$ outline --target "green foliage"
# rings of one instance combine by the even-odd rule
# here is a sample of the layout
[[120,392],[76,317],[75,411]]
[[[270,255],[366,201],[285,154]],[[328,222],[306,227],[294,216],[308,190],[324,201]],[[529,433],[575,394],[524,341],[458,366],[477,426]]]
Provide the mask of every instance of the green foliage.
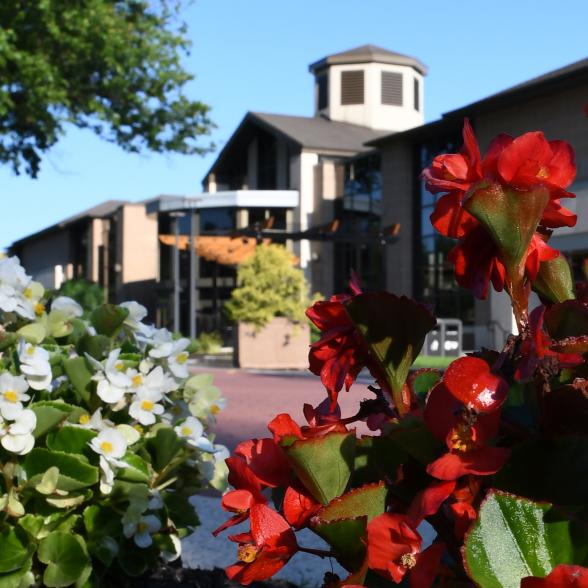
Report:
[[178,18],[179,2],[136,0],[82,0],[77,2],[12,0],[4,0],[0,5],[0,160],[9,163],[17,174],[24,164],[26,173],[36,177],[39,170],[41,156],[57,142],[67,124],[90,129],[98,135],[130,152],[148,149],[155,152],[202,153],[209,151],[211,146],[201,146],[197,140],[211,129],[207,106],[184,96],[184,88],[194,77],[182,67],[180,56],[189,49],[184,25]]
[[52,293],[55,296],[66,296],[75,300],[87,313],[105,302],[105,294],[103,289],[99,284],[83,279],[71,279],[62,283],[59,289]]
[[202,333],[193,341],[194,346],[193,350],[195,353],[210,354],[218,353],[222,346],[223,341],[221,336],[218,332],[214,331],[209,333]]
[[293,266],[293,255],[282,245],[262,245],[257,247],[255,254],[240,266],[238,272],[238,287],[233,290],[231,297],[225,307],[232,320],[252,324],[261,329],[275,317],[285,317],[294,322],[304,321],[305,311],[309,303],[308,294],[308,285],[301,270]]

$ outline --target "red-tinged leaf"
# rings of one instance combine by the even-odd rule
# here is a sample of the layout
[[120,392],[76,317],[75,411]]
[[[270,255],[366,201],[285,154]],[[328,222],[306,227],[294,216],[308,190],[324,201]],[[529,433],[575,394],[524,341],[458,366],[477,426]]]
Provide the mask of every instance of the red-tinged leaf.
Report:
[[330,432],[323,436],[297,440],[284,449],[292,465],[294,472],[305,487],[315,499],[325,505],[345,491],[351,475],[354,461],[356,440],[354,434],[338,432]]
[[505,464],[508,459],[510,454],[510,450],[506,448],[489,446],[485,446],[472,451],[464,452],[450,452],[445,454],[427,466],[427,473],[435,478],[448,481],[455,480],[464,475],[470,474],[483,476],[494,474]]
[[356,488],[341,496],[332,500],[329,504],[321,509],[317,514],[317,516],[320,522],[328,522],[340,519],[354,518],[360,516],[366,516],[368,522],[384,512],[386,504],[387,489],[384,482],[380,481],[379,483],[369,484]]
[[380,372],[377,376],[385,378],[385,382],[391,390],[395,406],[402,416],[410,409],[410,399],[406,397],[403,389],[411,366],[421,350],[426,334],[437,324],[431,313],[422,305],[406,297],[398,297],[386,291],[357,295],[346,306],[347,312],[365,339],[373,356],[377,362]]
[[456,486],[455,481],[451,480],[450,481],[434,482],[415,496],[406,514],[414,526],[418,526],[425,517],[436,514],[443,503],[452,493]]
[[496,411],[506,400],[508,392],[508,384],[499,376],[492,373],[488,364],[480,358],[467,356],[457,359],[449,365],[443,376],[443,383],[453,396],[464,405],[481,413],[490,413]]
[[547,576],[540,578],[530,576],[522,579],[520,588],[588,588],[588,568],[575,565],[560,564],[553,569]]
[[533,289],[540,295],[542,299],[550,303],[559,303],[575,299],[574,286],[571,269],[567,260],[563,255],[560,255],[553,259],[542,262],[537,276],[532,285]]
[[365,515],[360,517],[338,520],[327,522],[319,522],[313,527],[313,531],[321,537],[329,544],[336,555],[337,561],[350,572],[354,572],[360,570],[365,559],[366,552],[365,545],[367,521]]
[[580,339],[575,343],[572,338],[584,338],[588,333],[588,304],[574,300],[569,300],[561,303],[552,305],[545,313],[544,320],[544,324],[551,338],[555,340],[570,339],[572,340],[560,350],[571,355],[575,353],[582,354],[588,352],[588,341]]

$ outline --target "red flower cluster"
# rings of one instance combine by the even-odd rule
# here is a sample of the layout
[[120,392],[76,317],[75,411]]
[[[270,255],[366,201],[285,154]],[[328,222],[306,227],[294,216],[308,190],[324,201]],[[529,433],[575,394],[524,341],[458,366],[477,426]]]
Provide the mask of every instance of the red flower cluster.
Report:
[[546,244],[545,231],[552,228],[575,225],[577,216],[561,205],[560,198],[574,196],[565,190],[575,178],[574,154],[570,146],[562,141],[547,141],[542,132],[530,132],[514,139],[507,135],[500,135],[492,141],[483,160],[470,124],[466,119],[463,131],[464,146],[461,153],[440,155],[422,173],[427,189],[434,194],[441,194],[431,218],[432,224],[442,235],[461,240],[448,257],[455,267],[456,279],[461,286],[472,289],[477,298],[486,298],[490,280],[498,291],[503,290],[507,278],[505,266],[496,246],[487,232],[465,208],[466,201],[477,189],[482,188],[488,192],[505,187],[520,192],[520,198],[525,198],[525,193],[539,186],[549,189],[550,197],[539,224],[541,230],[533,237],[527,252],[525,268],[528,279],[534,280],[539,270],[540,263],[557,257],[559,253]]

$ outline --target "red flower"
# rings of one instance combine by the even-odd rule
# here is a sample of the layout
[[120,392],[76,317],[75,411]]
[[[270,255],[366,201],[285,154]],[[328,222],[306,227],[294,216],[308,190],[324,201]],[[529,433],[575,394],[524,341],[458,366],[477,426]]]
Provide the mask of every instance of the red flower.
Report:
[[406,514],[413,526],[417,527],[425,517],[436,514],[443,503],[450,497],[454,490],[456,485],[454,480],[433,483],[423,490],[416,494]]
[[414,588],[428,588],[435,578],[440,564],[440,560],[445,548],[442,543],[436,543],[421,553],[422,538],[405,515],[385,513],[374,518],[367,526],[367,537],[368,567],[375,572],[396,583],[400,583],[406,574],[410,572],[410,585]]
[[555,567],[548,576],[543,578],[531,577],[526,577],[522,579],[520,587],[525,588],[588,588],[588,568],[575,565],[561,564]]
[[283,501],[283,508],[284,516],[288,523],[297,529],[303,528],[322,506],[311,497],[306,490],[300,489],[293,486],[289,486],[285,493]]
[[229,537],[232,541],[239,543],[238,554],[239,562],[225,569],[228,580],[247,585],[254,581],[266,580],[279,571],[298,550],[294,532],[284,518],[265,504],[254,504],[250,510],[251,532]]
[[317,409],[313,409],[310,405],[305,405],[304,414],[312,425],[301,427],[294,421],[290,415],[286,413],[282,413],[278,415],[268,424],[268,428],[274,437],[274,441],[279,444],[285,439],[291,438],[302,439],[323,436],[333,431],[342,432],[347,432],[347,428],[340,418],[338,412],[332,413],[329,417],[321,416],[317,416]]
[[234,453],[243,458],[253,473],[263,485],[273,488],[287,485],[290,478],[290,465],[284,453],[277,443],[273,439],[267,438],[262,439],[254,439],[242,442],[235,448]]

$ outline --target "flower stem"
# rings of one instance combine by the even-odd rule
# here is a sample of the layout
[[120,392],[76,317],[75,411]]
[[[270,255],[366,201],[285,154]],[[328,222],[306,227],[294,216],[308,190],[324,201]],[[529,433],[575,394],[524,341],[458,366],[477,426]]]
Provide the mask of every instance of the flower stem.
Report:
[[310,548],[299,546],[298,551],[311,554],[323,558],[330,557],[334,557],[334,553],[332,551]]

